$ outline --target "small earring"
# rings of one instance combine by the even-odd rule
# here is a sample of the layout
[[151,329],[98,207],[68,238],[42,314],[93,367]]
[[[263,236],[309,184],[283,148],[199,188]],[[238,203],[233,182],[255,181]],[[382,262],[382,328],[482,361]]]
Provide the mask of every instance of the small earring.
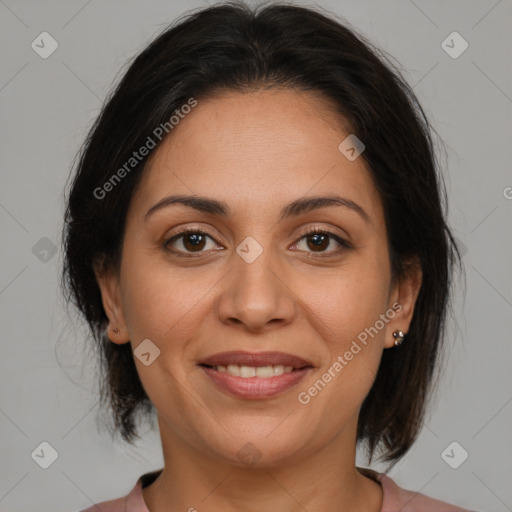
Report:
[[118,328],[114,328],[113,331],[115,334],[119,334],[120,333],[120,329]]
[[399,330],[393,332],[394,341],[394,345],[397,346],[398,346],[403,342],[405,337],[405,333],[403,331]]

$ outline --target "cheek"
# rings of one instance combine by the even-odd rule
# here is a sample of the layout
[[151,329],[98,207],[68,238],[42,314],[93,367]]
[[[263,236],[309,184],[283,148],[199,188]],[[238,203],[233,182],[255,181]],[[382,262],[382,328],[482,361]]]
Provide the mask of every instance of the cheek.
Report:
[[310,319],[315,332],[321,334],[321,343],[318,347],[324,354],[322,367],[318,371],[315,379],[308,383],[308,387],[301,388],[297,397],[299,403],[311,408],[307,421],[312,428],[316,418],[331,417],[331,426],[323,433],[328,439],[338,428],[356,416],[376,377],[382,354],[387,324],[380,319],[387,309],[387,281],[353,274],[342,279],[331,281],[325,295],[317,295],[310,303],[312,307]]
[[198,326],[197,319],[198,315],[205,315],[204,304],[208,302],[208,292],[216,282],[215,276],[199,271],[195,272],[189,269],[185,271],[176,267],[172,267],[162,258],[155,258],[135,251],[131,253],[127,250],[127,255],[122,268],[123,298],[123,308],[127,325],[133,341],[149,338],[161,343],[173,340],[172,346],[177,347],[182,339],[192,334],[190,330],[192,325]]
[[[347,396],[347,392],[356,401],[364,398],[376,375],[383,349],[383,344],[386,334],[386,323],[381,320],[381,316],[386,310],[385,296],[374,289],[372,295],[361,294],[361,287],[357,286],[353,289],[345,288],[337,295],[331,294],[332,300],[325,306],[321,307],[321,314],[315,320],[315,331],[325,333],[324,344],[327,353],[325,359],[324,371],[330,370],[331,377],[327,376],[326,380],[334,382],[332,388],[339,388],[338,396]],[[367,300],[370,296],[374,300]]]
[[296,290],[296,296],[301,297],[304,302],[304,309],[310,310],[310,321],[315,322],[316,330],[320,333],[338,350],[343,350],[344,346],[374,324],[387,309],[390,277],[386,261],[382,262],[375,255],[370,258],[354,260],[349,264],[333,272],[326,273],[323,277],[319,275],[314,278],[314,285],[310,277],[300,279],[300,286]]
[[[218,279],[195,276],[192,280],[190,270],[186,273],[167,264],[160,263],[158,258],[149,258],[146,254],[126,251],[127,256],[122,265],[123,308],[133,350],[144,340],[148,339],[159,348],[159,355],[148,367],[135,357],[136,368],[143,386],[155,407],[166,416],[173,417],[176,423],[180,422],[180,415],[191,406],[186,390],[191,365],[190,347],[198,334],[203,320],[212,306],[208,292]],[[173,409],[168,409],[171,402]]]
[[318,402],[340,403],[339,415],[354,412],[360,405],[375,379],[383,349],[383,341],[388,334],[387,323],[391,318],[386,317],[390,275],[388,269],[387,260],[375,253],[367,258],[359,260],[317,281],[313,293],[311,284],[307,279],[302,281],[302,296],[307,298],[309,309],[309,321],[313,326],[314,331],[320,334],[324,353],[322,372],[319,377],[323,382],[310,391],[324,397]]

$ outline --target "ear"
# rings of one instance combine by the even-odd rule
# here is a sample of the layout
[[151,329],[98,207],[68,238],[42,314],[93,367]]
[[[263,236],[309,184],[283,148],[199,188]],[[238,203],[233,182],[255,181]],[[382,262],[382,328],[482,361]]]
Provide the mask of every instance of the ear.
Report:
[[390,348],[394,346],[393,332],[401,330],[407,335],[413,315],[416,301],[420,290],[423,277],[420,263],[418,257],[413,257],[407,264],[402,276],[396,278],[396,282],[392,285],[389,303],[389,308],[395,311],[395,316],[389,321],[386,332],[385,348]]
[[113,343],[122,344],[129,342],[130,340],[124,316],[122,305],[119,277],[116,272],[106,267],[101,260],[94,263],[94,271],[101,293],[103,306],[109,321],[107,332],[109,338]]

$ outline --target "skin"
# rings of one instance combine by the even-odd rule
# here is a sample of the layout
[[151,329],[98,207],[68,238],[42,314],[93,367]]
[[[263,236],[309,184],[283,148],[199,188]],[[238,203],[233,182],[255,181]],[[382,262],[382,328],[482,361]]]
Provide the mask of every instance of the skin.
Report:
[[[143,489],[144,500],[151,512],[197,509],[201,511],[362,511],[379,512],[382,501],[381,485],[357,472],[355,461],[357,419],[360,407],[374,380],[384,350],[393,347],[393,330],[408,331],[421,281],[418,269],[393,283],[382,204],[362,157],[350,162],[337,148],[349,133],[326,100],[312,94],[283,89],[228,93],[200,100],[152,156],[129,208],[120,269],[97,275],[110,324],[108,333],[113,344],[131,343],[134,350],[144,339],[150,339],[162,353],[149,367],[134,359],[146,392],[157,409],[165,466],[156,482]],[[299,385],[271,399],[251,400],[233,397],[215,387],[197,364],[204,357],[227,350],[284,351],[311,361],[314,368]],[[352,341],[398,301],[403,307],[307,406],[298,402],[297,394],[308,389],[350,347]],[[331,205],[279,220],[280,209],[298,198],[336,194],[355,202],[366,212],[368,220],[351,208]],[[205,196],[227,203],[231,212],[226,216],[207,213],[176,203],[144,216],[161,199],[172,194]],[[165,247],[165,242],[185,226],[208,234],[198,253],[183,236]],[[235,250],[248,235],[254,238],[264,250],[253,263],[247,263]],[[349,241],[348,249],[331,237],[318,249],[304,231],[315,226]],[[245,464],[236,454],[247,443],[252,443],[260,458],[256,464]],[[196,258],[183,258],[168,249],[196,254]]]

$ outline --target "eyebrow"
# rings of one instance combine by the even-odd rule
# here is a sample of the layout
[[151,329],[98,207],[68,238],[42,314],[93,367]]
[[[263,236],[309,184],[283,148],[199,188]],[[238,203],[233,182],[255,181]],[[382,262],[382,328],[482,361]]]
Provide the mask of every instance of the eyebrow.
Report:
[[[328,196],[317,196],[300,198],[288,204],[281,210],[279,221],[292,216],[296,216],[305,213],[321,208],[331,206],[340,206],[355,212],[367,223],[371,223],[369,216],[362,207],[352,200],[336,195],[330,195]],[[218,200],[202,196],[192,195],[171,195],[160,200],[147,211],[144,217],[145,220],[156,212],[174,204],[180,204],[199,211],[225,217],[230,215],[230,209],[226,203]]]

